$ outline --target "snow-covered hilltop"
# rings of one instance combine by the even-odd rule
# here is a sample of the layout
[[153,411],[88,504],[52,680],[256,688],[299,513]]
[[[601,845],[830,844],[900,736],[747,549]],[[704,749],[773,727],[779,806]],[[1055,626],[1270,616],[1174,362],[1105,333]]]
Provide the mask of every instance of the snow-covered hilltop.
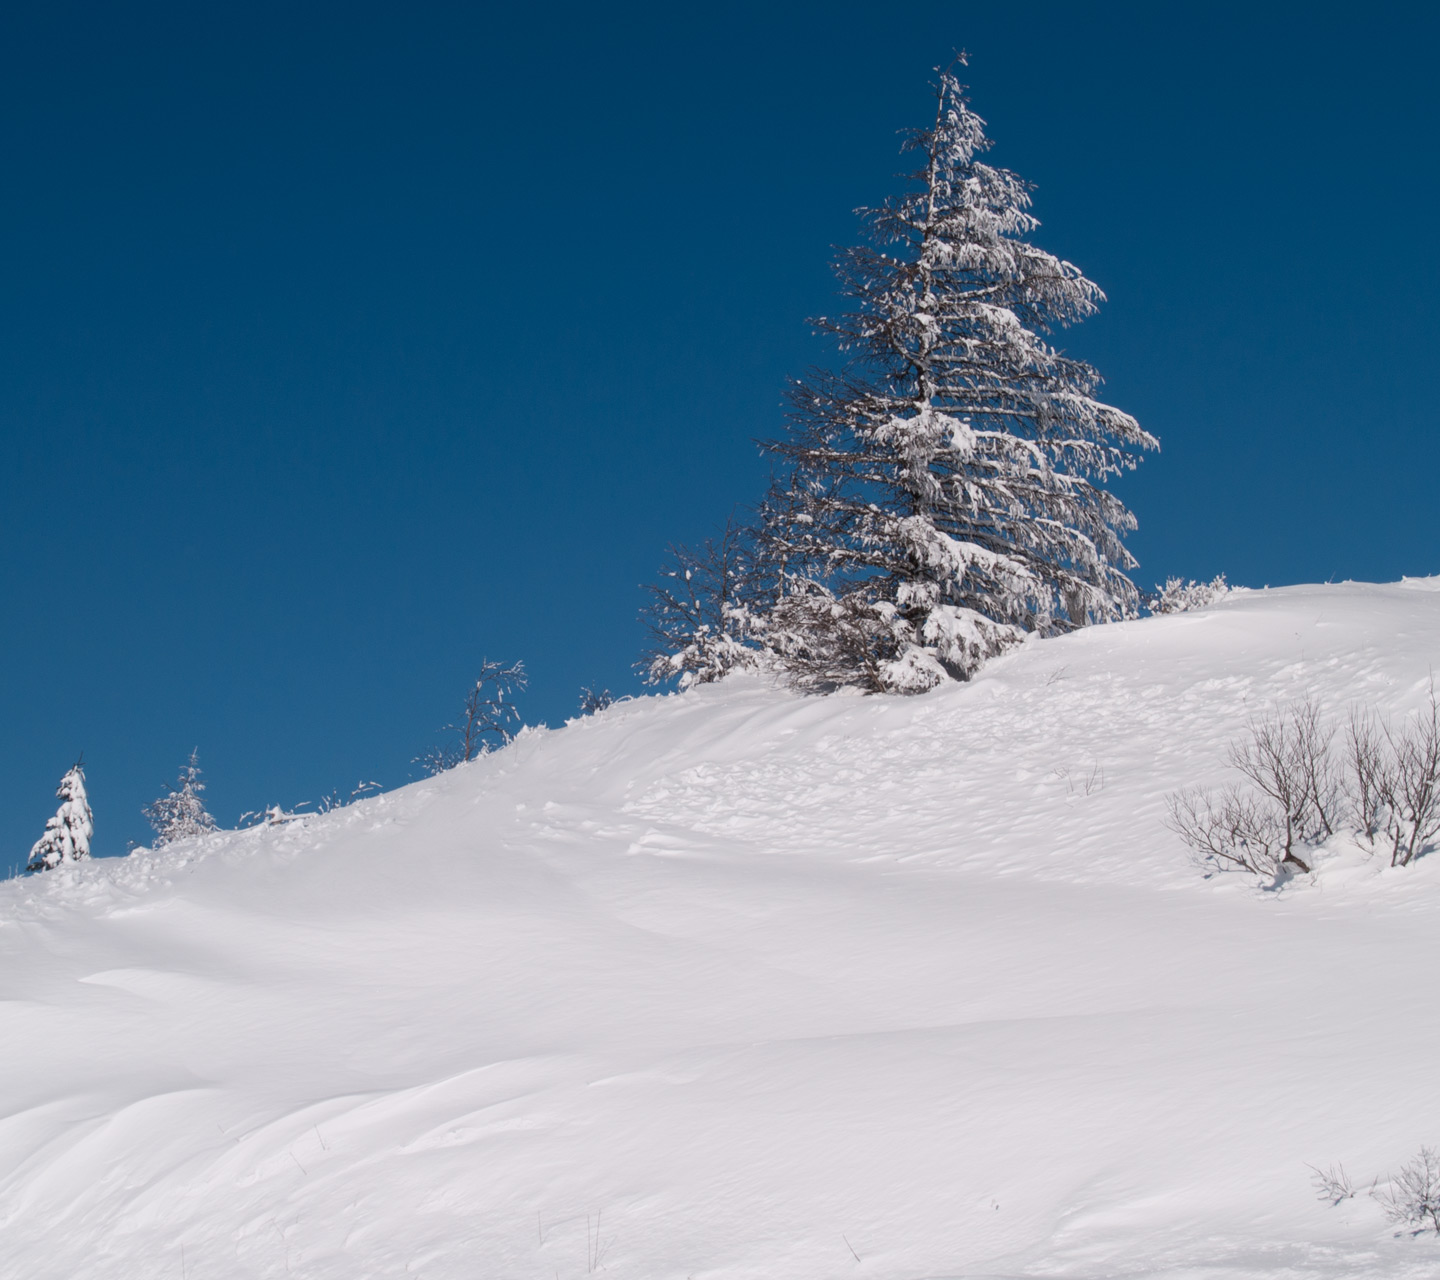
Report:
[[[1398,1234],[1362,1189],[1440,1138],[1440,1029],[1428,985],[1440,959],[1440,856],[1395,871],[1340,839],[1279,893],[1241,876],[1203,877],[1163,821],[1169,791],[1226,780],[1225,747],[1255,711],[1311,693],[1337,718],[1355,701],[1399,717],[1421,704],[1440,651],[1440,581],[1239,592],[1206,610],[1099,627],[1023,645],[964,684],[916,698],[799,698],[744,676],[675,697],[628,702],[435,778],[301,823],[210,835],[0,886],[0,1274],[35,1280],[281,1277],[613,1277],[1432,1276],[1440,1272],[1436,1237]],[[1308,1167],[1343,1161],[1363,1193],[1334,1207],[1316,1200]]]

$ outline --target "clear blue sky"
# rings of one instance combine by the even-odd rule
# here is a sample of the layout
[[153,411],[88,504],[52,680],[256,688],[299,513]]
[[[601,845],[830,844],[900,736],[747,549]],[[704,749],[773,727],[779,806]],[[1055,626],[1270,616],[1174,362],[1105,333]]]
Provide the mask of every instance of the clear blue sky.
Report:
[[0,292],[0,599],[0,875],[29,851],[63,769],[84,750],[103,854],[148,835],[139,810],[198,745],[217,816],[410,777],[485,657],[525,660],[534,676],[526,718],[560,724],[588,682],[633,692],[641,592],[671,540],[693,540],[762,488],[765,467],[751,441],[779,430],[784,379],[827,355],[803,321],[831,306],[830,246],[854,239],[853,209],[895,189],[897,131],[925,121],[930,67],[967,47],[974,101],[998,143],[992,157],[1037,183],[1038,243],[1073,260],[1110,295],[1104,313],[1063,340],[1107,375],[1107,394],[1163,440],[1123,492],[1138,514],[1142,585],[1176,573],[1258,584],[1440,572],[1434,391],[1437,341],[1435,6],[1142,4],[390,5],[10,4],[0,22],[1,287]]

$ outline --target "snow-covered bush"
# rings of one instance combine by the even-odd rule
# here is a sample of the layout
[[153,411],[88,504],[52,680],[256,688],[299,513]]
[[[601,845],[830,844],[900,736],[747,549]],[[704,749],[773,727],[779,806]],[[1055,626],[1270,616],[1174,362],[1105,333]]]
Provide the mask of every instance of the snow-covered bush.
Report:
[[309,815],[297,811],[311,803],[306,801],[296,806],[296,810],[287,810],[279,804],[272,805],[258,811],[250,811],[241,815],[240,822],[241,827],[267,826],[282,826],[301,821]]
[[1384,1185],[1371,1192],[1391,1222],[1416,1226],[1423,1230],[1428,1228],[1440,1235],[1440,1155],[1428,1147],[1422,1147],[1417,1155]]
[[442,731],[452,735],[451,740],[416,757],[412,763],[419,763],[433,776],[508,743],[513,736],[512,727],[519,724],[519,716],[512,695],[527,688],[528,678],[522,661],[509,664],[482,659],[480,675],[462,704],[462,716],[457,723],[445,726]]
[[87,798],[82,765],[78,761],[61,779],[56,794],[61,803],[55,815],[48,819],[42,836],[32,847],[26,869],[32,872],[50,869],[68,862],[77,862],[91,857],[90,841],[93,835],[93,817]]
[[1057,351],[1043,336],[1094,315],[1104,294],[1073,266],[1031,245],[1030,185],[1013,173],[981,162],[991,145],[956,76],[947,70],[937,82],[935,122],[908,137],[918,160],[910,191],[862,213],[869,243],[842,252],[835,270],[851,310],[814,321],[847,355],[843,371],[814,373],[791,388],[791,432],[765,446],[779,465],[760,519],[765,558],[782,569],[787,585],[767,640],[779,664],[802,689],[853,685],[871,691],[920,692],[945,679],[966,679],[983,660],[1025,633],[1054,634],[1136,614],[1140,596],[1126,573],[1135,563],[1122,541],[1135,519],[1104,484],[1157,444],[1133,417],[1096,399],[1098,371]]
[[614,697],[608,688],[595,689],[587,686],[581,689],[579,712],[581,716],[589,716],[608,709],[615,701]]
[[156,833],[154,847],[158,848],[177,840],[209,833],[216,829],[215,820],[206,810],[200,794],[205,788],[198,765],[198,751],[193,750],[187,764],[181,768],[175,787],[169,789],[142,811]]
[[1171,614],[1184,612],[1209,605],[1229,594],[1231,590],[1223,573],[1207,583],[1170,577],[1163,586],[1157,586],[1146,602],[1151,612],[1157,614]]
[[593,716],[597,713],[615,705],[615,695],[606,688],[591,688],[587,685],[580,692],[580,715],[585,716]]

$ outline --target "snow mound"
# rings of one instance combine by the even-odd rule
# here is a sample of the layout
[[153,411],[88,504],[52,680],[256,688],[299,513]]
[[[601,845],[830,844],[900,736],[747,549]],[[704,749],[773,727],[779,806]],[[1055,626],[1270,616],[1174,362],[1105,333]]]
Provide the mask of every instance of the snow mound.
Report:
[[1302,694],[1402,715],[1423,700],[1440,646],[1440,592],[1433,581],[1237,592],[1209,608],[1028,643],[961,685],[916,698],[799,698],[744,677],[679,696],[627,702],[431,780],[295,824],[215,834],[0,885],[0,1271],[27,1280],[283,1277],[837,1277],[1419,1277],[1440,1274],[1435,1237],[1398,1234],[1364,1193],[1333,1207],[1316,1201],[1307,1167],[1342,1161],[1363,1187],[1440,1139],[1440,1029],[1427,998],[1440,953],[1440,856],[1399,871],[1341,852],[1277,893],[1238,877],[1203,877],[1162,822],[1167,791],[1225,781],[1224,746],[1253,712]]

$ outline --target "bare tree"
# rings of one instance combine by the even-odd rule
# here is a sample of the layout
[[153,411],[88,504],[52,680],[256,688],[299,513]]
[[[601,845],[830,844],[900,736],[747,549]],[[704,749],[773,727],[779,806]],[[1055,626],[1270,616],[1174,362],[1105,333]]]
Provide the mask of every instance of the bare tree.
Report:
[[511,728],[519,722],[518,712],[513,702],[513,695],[527,687],[528,679],[522,661],[509,665],[482,658],[480,675],[462,703],[462,715],[458,722],[444,727],[442,731],[454,735],[452,740],[417,757],[415,762],[423,765],[432,774],[438,774],[505,744],[513,737]]

